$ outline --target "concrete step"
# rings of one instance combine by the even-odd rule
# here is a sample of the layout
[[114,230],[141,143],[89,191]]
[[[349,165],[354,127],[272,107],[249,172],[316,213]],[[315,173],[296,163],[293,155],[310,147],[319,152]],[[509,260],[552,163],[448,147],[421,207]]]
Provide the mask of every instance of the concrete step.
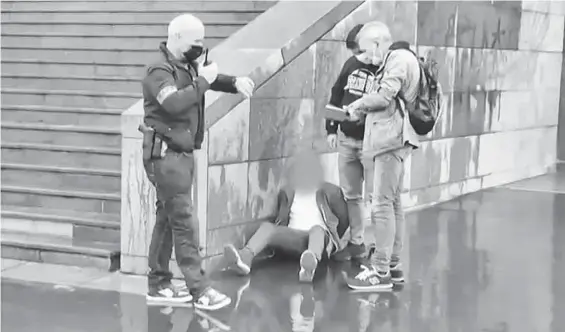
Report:
[[1,134],[2,142],[12,142],[42,144],[63,145],[90,147],[107,147],[105,148],[119,147],[121,143],[121,135],[119,129],[109,129],[92,127],[62,126],[34,124],[14,123],[2,122],[1,126],[2,130]]
[[[107,11],[62,11],[58,10],[46,11],[25,11],[3,10],[1,14],[1,22],[24,23],[37,23],[41,24],[54,23],[60,23],[83,24],[88,23],[117,25],[142,23],[147,24],[167,24],[180,13],[177,11],[169,11],[165,12],[161,11]],[[204,24],[215,24],[224,23],[228,24],[247,23],[253,20],[261,11],[250,11],[232,12],[227,9],[221,12],[203,12],[195,13]]]
[[38,187],[48,189],[91,191],[112,194],[120,193],[121,183],[120,172],[112,170],[85,168],[65,168],[53,166],[43,166],[23,164],[11,164],[4,161],[1,166],[2,171],[1,176],[1,183],[10,186]]
[[47,89],[64,90],[84,90],[94,92],[110,92],[114,91],[134,93],[141,90],[141,77],[111,77],[77,76],[51,76],[33,75],[25,76],[21,74],[17,75],[6,75],[2,74],[2,86],[8,88],[19,88],[24,87],[28,89],[47,90]]
[[6,163],[23,164],[33,161],[37,166],[49,166],[73,168],[83,168],[106,169],[120,172],[121,168],[121,152],[120,148],[80,147],[37,144],[16,143],[3,141],[1,149],[2,155],[2,162]]
[[38,262],[67,265],[92,267],[96,267],[113,271],[119,270],[119,260],[120,258],[119,245],[96,242],[89,242],[75,241],[64,237],[43,235],[36,235],[19,232],[6,232],[1,233],[2,258],[6,258]]
[[[113,36],[109,35],[103,36],[84,36],[64,35],[60,34],[51,36],[43,34],[33,35],[29,34],[25,35],[21,34],[3,34],[1,38],[2,47],[13,48],[38,49],[78,49],[101,50],[145,50],[157,52],[160,43],[167,39],[157,36]],[[206,38],[206,45],[211,48],[226,38]],[[67,28],[72,29],[72,25]]]
[[33,105],[59,106],[70,107],[88,107],[118,109],[126,109],[139,100],[142,96],[140,92],[136,93],[110,92],[99,92],[72,90],[59,90],[39,89],[17,88],[4,88],[3,86],[1,93],[2,104],[20,105],[24,104]]
[[[123,24],[119,25],[107,24],[88,24],[80,23],[71,25],[69,24],[59,24],[55,23],[43,24],[30,22],[25,24],[7,21],[2,23],[2,35],[11,35],[15,34],[32,35],[55,35],[57,34],[81,36],[106,36],[111,35],[136,37],[140,36],[149,37],[159,37],[165,40],[167,35],[167,24],[153,24],[149,25],[135,24]],[[226,38],[244,26],[247,22],[230,24],[229,22],[226,23],[206,24],[206,38]]]
[[0,51],[2,59],[9,59],[13,61],[20,59],[25,59],[25,61],[36,61],[40,53],[39,61],[58,63],[97,64],[114,65],[145,66],[156,59],[158,55],[158,44],[151,50],[109,50],[69,49],[69,45],[63,49],[53,49],[41,48],[29,49],[16,47],[12,48],[3,46]]
[[110,128],[120,128],[120,116],[123,110],[117,109],[76,108],[70,107],[59,107],[35,105],[4,105],[1,106],[2,110],[1,115],[2,122],[30,123],[69,126],[71,125]]
[[32,207],[48,207],[52,209],[67,209],[76,211],[115,214],[120,214],[120,194],[97,193],[81,191],[50,190],[41,188],[2,185],[1,192],[2,204],[6,205]]
[[49,62],[44,60],[10,59],[2,58],[2,75],[15,76],[21,75],[26,76],[34,75],[45,76],[61,76],[116,77],[140,77],[145,74],[145,65],[113,65],[89,63],[76,64],[72,63],[56,62]]
[[187,1],[167,1],[166,6],[164,6],[162,1],[18,1],[3,0],[1,4],[2,11],[54,11],[58,12],[65,11],[98,11],[129,12],[136,11],[140,12],[151,11],[159,11],[180,12],[187,11],[197,15],[200,12],[222,12],[227,10],[231,12],[244,11],[264,11],[271,7],[275,1]]
[[110,214],[77,212],[66,210],[53,210],[42,207],[38,208],[15,206],[2,206],[2,231],[6,231],[49,235],[60,236],[79,241],[95,241],[116,244],[120,244],[120,224],[119,215]]

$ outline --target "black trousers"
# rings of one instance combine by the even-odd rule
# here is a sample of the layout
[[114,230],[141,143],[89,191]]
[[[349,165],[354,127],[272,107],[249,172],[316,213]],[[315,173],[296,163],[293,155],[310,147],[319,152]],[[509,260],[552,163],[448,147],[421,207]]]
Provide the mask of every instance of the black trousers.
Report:
[[145,162],[145,169],[149,179],[156,188],[157,197],[156,216],[156,222],[153,230],[149,252],[149,268],[148,283],[151,290],[170,283],[172,276],[169,267],[169,262],[174,248],[177,262],[188,286],[193,296],[197,296],[208,287],[209,283],[201,266],[202,258],[199,251],[198,230],[198,221],[193,214],[192,191],[195,164],[193,153],[178,153],[168,149],[163,158]]

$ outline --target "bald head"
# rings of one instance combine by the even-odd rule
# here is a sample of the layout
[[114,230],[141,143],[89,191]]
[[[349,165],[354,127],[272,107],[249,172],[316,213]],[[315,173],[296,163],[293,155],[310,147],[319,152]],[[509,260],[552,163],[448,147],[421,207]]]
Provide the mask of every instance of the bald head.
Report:
[[202,46],[205,34],[205,27],[201,20],[190,14],[184,14],[176,17],[169,23],[168,30],[168,35],[167,46],[173,55],[180,59],[181,55],[185,52],[193,46]]
[[359,42],[359,48],[366,53],[365,54],[369,61],[375,65],[380,65],[384,58],[384,56],[392,43],[392,38],[389,28],[383,23],[378,21],[374,21],[365,24],[359,32],[358,38]]

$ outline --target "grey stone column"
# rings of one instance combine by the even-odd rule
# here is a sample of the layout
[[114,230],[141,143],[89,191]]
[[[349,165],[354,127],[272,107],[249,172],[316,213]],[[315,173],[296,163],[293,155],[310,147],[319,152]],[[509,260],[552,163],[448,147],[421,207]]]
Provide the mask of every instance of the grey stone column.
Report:
[[[559,114],[558,127],[557,158],[558,162],[565,163],[565,34],[564,32],[563,52],[562,69],[561,78],[560,93]],[[561,167],[565,166],[563,163]]]

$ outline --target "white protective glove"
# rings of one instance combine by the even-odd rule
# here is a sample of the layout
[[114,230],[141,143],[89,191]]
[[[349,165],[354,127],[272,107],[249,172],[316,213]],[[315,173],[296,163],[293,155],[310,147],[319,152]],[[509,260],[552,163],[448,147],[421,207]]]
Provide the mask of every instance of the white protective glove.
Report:
[[198,69],[198,75],[204,78],[210,84],[211,84],[217,79],[218,73],[218,66],[216,63],[212,62],[207,65],[199,64]]
[[252,95],[254,91],[255,85],[254,81],[248,77],[237,77],[235,81],[235,86],[238,92],[245,96],[246,98],[250,98]]

